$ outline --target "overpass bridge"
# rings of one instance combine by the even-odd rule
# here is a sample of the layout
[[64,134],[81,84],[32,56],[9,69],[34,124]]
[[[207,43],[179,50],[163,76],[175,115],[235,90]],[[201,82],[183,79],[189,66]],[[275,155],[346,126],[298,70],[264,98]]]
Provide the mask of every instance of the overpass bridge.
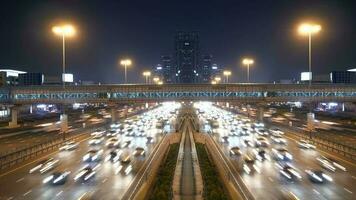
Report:
[[77,103],[124,103],[147,102],[155,102],[179,100],[196,101],[232,101],[257,103],[294,101],[307,102],[356,102],[356,85],[332,84],[315,84],[310,86],[303,84],[219,84],[215,85],[209,84],[176,84],[154,85],[127,84],[125,85],[101,85],[77,86],[73,85],[64,87],[62,86],[37,86],[15,87],[4,87],[0,88],[0,104],[20,105],[24,104],[45,103],[58,103],[62,104]]

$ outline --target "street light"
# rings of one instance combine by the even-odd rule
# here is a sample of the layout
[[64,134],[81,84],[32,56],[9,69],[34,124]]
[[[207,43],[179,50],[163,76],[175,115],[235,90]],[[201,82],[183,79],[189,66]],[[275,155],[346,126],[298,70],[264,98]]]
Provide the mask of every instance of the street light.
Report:
[[[66,37],[71,37],[75,35],[76,31],[73,25],[68,24],[64,24],[66,25],[54,26],[52,28],[52,32],[57,35],[62,37],[62,77],[63,89],[65,89],[65,69],[66,65],[65,50],[65,45]],[[65,107],[63,104],[62,114],[60,117],[61,124],[63,137],[63,140],[65,140],[66,134],[65,134],[67,130],[68,126],[68,119],[66,114],[65,113]]]
[[311,86],[312,76],[311,66],[312,64],[311,52],[312,46],[312,35],[317,33],[321,31],[321,26],[317,24],[314,24],[304,23],[299,26],[298,31],[301,35],[308,36],[309,44],[309,52],[308,57],[309,55],[309,86]]
[[149,82],[149,77],[151,76],[151,72],[149,71],[144,71],[143,74],[144,77],[145,75],[145,81],[147,85]]
[[125,70],[125,83],[127,83],[127,67],[131,65],[132,63],[130,59],[123,59],[125,60],[121,60],[120,63],[120,64],[124,66]]
[[229,76],[231,75],[231,71],[224,71],[223,74],[226,78],[226,83],[230,82],[229,81]]
[[158,81],[157,84],[159,85],[163,85],[163,81]]
[[244,58],[242,62],[243,64],[247,66],[247,81],[249,84],[250,80],[250,71],[249,73],[250,69],[249,71],[250,65],[252,65],[254,62],[254,60],[249,58]]
[[158,77],[154,77],[153,80],[156,84],[157,83],[160,81],[160,78]]
[[212,85],[216,85],[218,83],[214,80],[212,81],[211,82]]
[[221,81],[221,77],[218,76],[213,79],[217,82],[215,83],[219,83]]
[[57,35],[62,37],[62,69],[63,73],[62,75],[63,89],[65,86],[65,82],[64,78],[65,70],[66,59],[65,54],[65,42],[66,37],[71,37],[75,35],[76,31],[74,27],[75,26],[73,26],[69,24],[64,24],[66,25],[54,26],[52,28],[52,32]]

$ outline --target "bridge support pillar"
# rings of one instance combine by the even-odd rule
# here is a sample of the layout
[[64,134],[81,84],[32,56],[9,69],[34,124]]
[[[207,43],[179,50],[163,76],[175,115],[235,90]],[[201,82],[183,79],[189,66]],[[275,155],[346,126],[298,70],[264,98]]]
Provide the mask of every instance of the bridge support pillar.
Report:
[[112,123],[116,122],[117,118],[117,108],[114,106],[110,108],[111,115],[111,119]]
[[251,115],[251,106],[249,104],[246,106],[247,112],[247,116],[250,117]]
[[61,114],[60,117],[60,129],[63,134],[65,134],[68,130],[68,115],[66,114]]
[[313,131],[314,129],[314,121],[315,117],[314,113],[310,113],[312,112],[308,113],[307,114],[307,127],[309,131]]
[[263,122],[264,120],[264,107],[263,106],[259,106],[257,112],[257,119],[259,122]]
[[14,128],[19,127],[18,122],[18,107],[14,106],[16,107],[12,107],[11,110],[11,121],[9,122],[9,126],[10,128]]

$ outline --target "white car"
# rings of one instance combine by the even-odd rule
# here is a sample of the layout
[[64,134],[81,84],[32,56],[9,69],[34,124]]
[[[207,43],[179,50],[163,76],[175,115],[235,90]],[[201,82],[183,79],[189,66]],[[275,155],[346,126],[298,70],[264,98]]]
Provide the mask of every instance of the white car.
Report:
[[277,144],[286,144],[287,142],[287,140],[280,135],[272,135],[271,138],[272,141]]
[[38,162],[36,166],[30,169],[29,173],[33,173],[37,171],[40,171],[41,174],[47,172],[52,169],[53,169],[59,165],[59,160],[57,159],[52,158],[48,158],[43,160],[39,162]]
[[83,157],[83,161],[86,162],[93,162],[100,161],[101,157],[102,158],[103,151],[102,149],[100,150],[89,150]]
[[315,183],[320,183],[331,182],[334,180],[330,177],[332,176],[327,175],[327,174],[320,170],[305,170],[305,171],[307,174],[310,180]]
[[73,150],[77,148],[79,143],[77,143],[74,141],[68,141],[70,142],[66,142],[63,146],[58,149],[61,151],[68,151]]
[[255,139],[255,145],[258,147],[265,147],[269,146],[269,141],[268,143],[267,138],[263,137],[257,137],[259,138]]
[[331,158],[328,158],[324,156],[319,156],[318,158],[317,156],[317,160],[322,167],[331,171],[334,172],[338,169],[344,171],[346,171],[346,168],[343,166],[337,161]]
[[274,156],[274,157],[276,160],[285,161],[289,161],[293,159],[293,156],[289,153],[287,149],[283,148],[280,148],[276,149],[272,148],[272,152]]
[[110,148],[115,147],[119,147],[120,143],[120,139],[119,139],[115,137],[111,138],[109,138],[106,143],[106,146]]
[[99,136],[95,136],[91,139],[90,139],[88,143],[90,144],[88,145],[97,145],[102,143],[104,139],[103,137]]
[[92,168],[90,165],[86,165],[80,169],[76,175],[75,174],[74,181],[76,182],[78,181],[85,182],[91,179],[95,176],[96,172],[96,170],[102,165],[100,164],[93,166]]
[[316,147],[317,146],[313,145],[307,141],[305,140],[301,140],[297,142],[297,143],[300,148],[309,149],[316,149]]

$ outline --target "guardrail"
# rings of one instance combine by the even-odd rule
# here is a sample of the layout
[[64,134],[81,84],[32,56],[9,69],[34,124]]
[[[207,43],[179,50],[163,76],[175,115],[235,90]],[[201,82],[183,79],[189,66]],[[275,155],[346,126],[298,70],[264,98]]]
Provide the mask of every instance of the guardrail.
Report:
[[217,145],[213,138],[212,139],[210,135],[200,133],[196,133],[195,132],[194,137],[196,141],[204,144],[207,151],[210,155],[217,168],[219,173],[226,182],[231,185],[233,189],[237,190],[238,195],[241,197],[236,199],[253,200],[255,199],[244,183],[241,176],[240,176],[238,172],[233,166],[229,159],[227,159],[223,152],[221,150]]
[[142,193],[140,191],[146,184],[146,188],[150,186],[154,180],[155,176],[157,173],[160,165],[162,161],[165,157],[168,152],[171,143],[175,143],[179,141],[180,137],[176,134],[172,133],[165,136],[157,145],[153,151],[143,165],[143,166],[138,172],[123,196],[122,199],[129,200],[134,199]]
[[356,158],[355,149],[344,145],[333,142],[316,137],[313,134],[315,133],[311,133],[313,135],[311,139],[310,138],[310,133],[303,131],[296,129],[298,128],[292,127],[286,127],[288,126],[278,124],[278,127],[287,132],[289,136],[295,139],[303,139],[308,141],[314,145],[323,149],[336,153],[352,160],[356,160]]

